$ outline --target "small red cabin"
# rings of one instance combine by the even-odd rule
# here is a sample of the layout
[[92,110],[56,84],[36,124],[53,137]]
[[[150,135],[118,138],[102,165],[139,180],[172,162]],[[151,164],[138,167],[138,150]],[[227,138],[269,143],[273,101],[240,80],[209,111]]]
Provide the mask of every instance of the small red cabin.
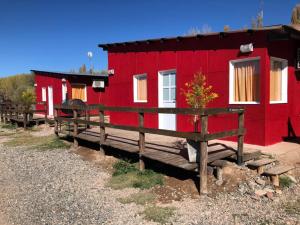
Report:
[[[55,72],[32,70],[35,75],[35,86],[37,102],[46,102],[48,110],[48,115],[51,117],[54,113],[53,109],[55,104],[61,104],[68,99],[79,99],[88,104],[98,104],[103,101],[103,94],[108,83],[108,75],[91,74],[77,73]],[[42,107],[41,105],[37,105],[38,110],[38,107]]]
[[[191,36],[182,36],[120,43],[102,44],[98,46],[108,51],[108,68],[112,75],[103,79],[109,80],[109,84],[101,91],[96,91],[91,87],[93,76],[70,75],[70,76],[48,74],[44,72],[34,71],[36,75],[37,93],[38,101],[42,100],[43,87],[53,86],[54,90],[53,96],[55,104],[62,101],[63,78],[66,79],[67,89],[71,90],[71,83],[87,83],[87,104],[102,103],[111,106],[156,107],[187,107],[184,96],[180,93],[185,83],[192,80],[195,73],[201,71],[206,75],[207,81],[220,96],[207,107],[226,107],[241,106],[246,109],[245,118],[245,125],[247,132],[245,139],[246,143],[261,145],[270,145],[282,141],[288,136],[297,136],[300,132],[300,80],[300,54],[298,50],[300,42],[300,28],[293,26],[279,25],[255,29],[248,29],[236,31],[202,34]],[[189,117],[185,116],[165,115],[150,115],[145,115],[145,126],[184,131],[193,130]],[[214,116],[209,123],[209,130],[213,131],[237,127],[236,120],[229,116]],[[137,120],[134,115],[125,117],[122,113],[108,112],[111,123],[137,125]]]

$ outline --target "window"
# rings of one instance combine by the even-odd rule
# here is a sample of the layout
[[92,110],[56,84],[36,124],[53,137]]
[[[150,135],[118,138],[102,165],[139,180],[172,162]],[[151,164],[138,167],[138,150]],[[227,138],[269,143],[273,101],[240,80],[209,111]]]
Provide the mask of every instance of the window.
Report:
[[42,101],[45,102],[46,102],[46,87],[42,87]]
[[163,102],[174,102],[176,99],[176,73],[174,72],[169,72],[171,73],[166,73],[162,75],[163,77],[163,83],[162,81],[163,89]]
[[135,75],[133,80],[134,84],[134,102],[147,102],[147,75],[145,74],[141,74],[143,75]]
[[65,102],[67,98],[67,85],[64,81],[62,84],[62,102]]
[[73,84],[71,85],[72,91],[72,99],[79,99],[83,101],[87,101],[86,89],[86,85],[84,84]]
[[230,61],[230,104],[255,104],[259,103],[260,99],[260,92],[259,87],[260,73],[259,58],[247,58],[249,59],[236,60]]
[[287,73],[288,75],[287,68],[287,64],[288,64],[287,60],[271,57],[270,64],[270,103],[287,103]]

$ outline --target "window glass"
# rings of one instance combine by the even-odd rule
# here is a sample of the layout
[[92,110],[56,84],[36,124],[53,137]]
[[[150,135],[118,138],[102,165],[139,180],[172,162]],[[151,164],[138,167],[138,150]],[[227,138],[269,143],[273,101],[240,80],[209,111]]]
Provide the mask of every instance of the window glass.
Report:
[[171,95],[170,100],[173,100],[171,101],[176,100],[176,89],[175,88],[171,88]]

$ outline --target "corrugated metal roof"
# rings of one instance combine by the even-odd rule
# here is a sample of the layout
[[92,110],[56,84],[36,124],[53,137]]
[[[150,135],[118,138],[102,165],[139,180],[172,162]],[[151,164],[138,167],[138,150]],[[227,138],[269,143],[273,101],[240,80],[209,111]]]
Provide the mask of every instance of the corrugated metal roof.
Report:
[[245,29],[236,30],[232,31],[220,32],[216,32],[206,33],[194,35],[181,36],[173,37],[158,38],[154,39],[141,40],[124,42],[117,42],[113,43],[99,44],[98,47],[100,47],[106,50],[110,47],[121,45],[125,46],[130,44],[149,43],[160,41],[178,40],[179,41],[185,39],[206,37],[216,35],[220,35],[236,33],[247,33],[245,32],[251,33],[257,31],[279,30],[292,30],[298,32],[300,32],[300,25],[284,25],[281,24],[277,25],[265,26],[261,28]]
[[38,70],[31,70],[33,73],[38,74],[43,74],[41,75],[46,74],[44,75],[49,74],[55,75],[72,76],[81,76],[92,77],[97,78],[97,77],[101,78],[108,77],[108,75],[106,74],[98,74],[82,73],[65,72],[64,72],[44,71]]

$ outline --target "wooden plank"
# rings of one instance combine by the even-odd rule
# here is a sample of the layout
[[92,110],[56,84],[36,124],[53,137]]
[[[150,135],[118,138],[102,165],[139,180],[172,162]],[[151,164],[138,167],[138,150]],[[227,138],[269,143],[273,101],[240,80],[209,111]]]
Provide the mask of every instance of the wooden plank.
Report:
[[206,134],[204,137],[206,141],[217,139],[228,137],[240,135],[243,135],[245,133],[245,129],[243,128],[239,129],[237,129],[226,131],[218,132],[216,133]]
[[263,166],[269,164],[270,164],[277,161],[276,159],[264,158],[265,159],[261,159],[250,162],[247,163],[247,166],[258,167]]
[[264,174],[272,176],[279,175],[280,175],[289,171],[295,168],[294,166],[278,165],[279,166],[275,166],[265,171]]
[[233,155],[236,155],[235,151],[229,150],[225,150],[221,151],[214,153],[209,154],[208,157],[207,163],[210,163],[214,161],[219,159],[223,159]]
[[86,110],[90,110],[97,109],[105,111],[129,112],[144,113],[156,113],[177,114],[184,114],[203,115],[210,115],[223,114],[227,114],[236,113],[244,111],[244,110],[245,109],[236,107],[234,108],[208,108],[204,109],[186,108],[152,108],[130,107],[122,107],[106,106],[99,104],[100,105],[76,106],[71,106],[54,105],[54,108],[59,109],[69,109]]

